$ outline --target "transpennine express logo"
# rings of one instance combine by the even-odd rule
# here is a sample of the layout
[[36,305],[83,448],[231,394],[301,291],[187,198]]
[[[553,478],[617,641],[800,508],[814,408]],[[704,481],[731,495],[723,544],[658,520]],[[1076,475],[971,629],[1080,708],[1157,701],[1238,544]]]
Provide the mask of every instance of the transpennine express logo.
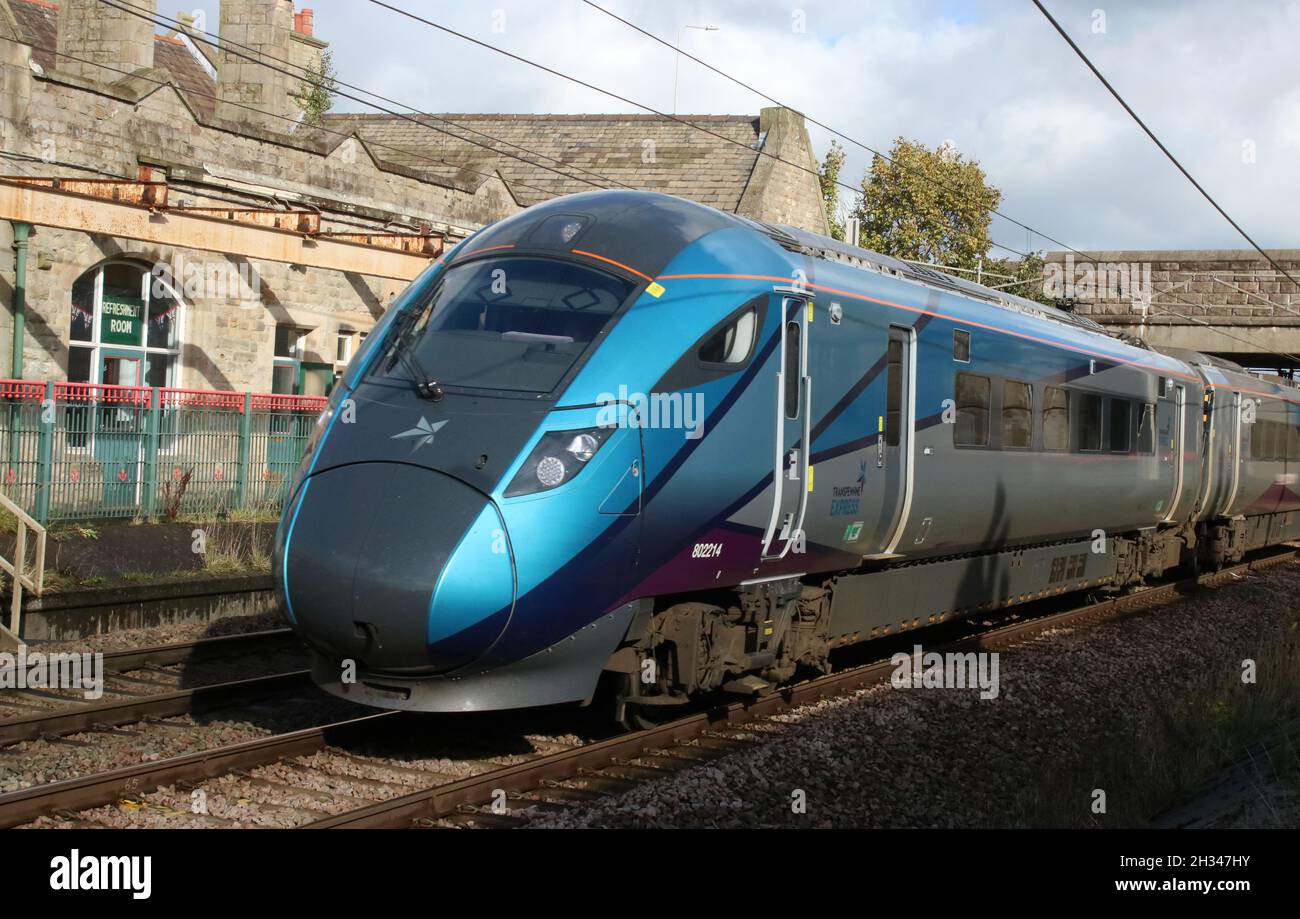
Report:
[[448,423],[447,419],[432,424],[422,416],[415,427],[399,434],[394,435],[389,439],[414,439],[412,453],[424,446],[433,442],[435,434]]

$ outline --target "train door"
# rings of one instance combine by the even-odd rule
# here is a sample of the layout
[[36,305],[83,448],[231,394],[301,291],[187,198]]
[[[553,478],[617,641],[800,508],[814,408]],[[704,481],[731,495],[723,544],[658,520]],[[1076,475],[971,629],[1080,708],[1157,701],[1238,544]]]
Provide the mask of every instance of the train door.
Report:
[[774,484],[770,518],[764,535],[762,557],[764,561],[784,558],[795,547],[802,548],[802,528],[810,489],[808,445],[810,440],[811,380],[808,370],[808,333],[812,302],[800,296],[781,296],[781,333],[780,354],[775,391]]
[[[1161,425],[1161,442],[1158,447],[1162,465],[1167,463],[1173,465],[1173,491],[1168,503],[1168,510],[1162,522],[1173,522],[1178,508],[1185,483],[1185,452],[1183,446],[1186,422],[1186,387],[1181,384],[1174,384],[1171,416],[1166,423]],[[1167,423],[1168,435],[1164,435]]]
[[916,347],[914,329],[904,326],[890,326],[887,341],[884,413],[878,416],[874,463],[882,485],[883,506],[874,531],[867,545],[870,551],[864,557],[868,559],[885,559],[896,557],[895,550],[906,526],[912,502]]
[[1231,514],[1239,489],[1241,474],[1243,430],[1243,400],[1240,392],[1232,392],[1230,422],[1231,439],[1225,451],[1225,461],[1229,464],[1230,474],[1228,478],[1229,488],[1227,498],[1220,513]]

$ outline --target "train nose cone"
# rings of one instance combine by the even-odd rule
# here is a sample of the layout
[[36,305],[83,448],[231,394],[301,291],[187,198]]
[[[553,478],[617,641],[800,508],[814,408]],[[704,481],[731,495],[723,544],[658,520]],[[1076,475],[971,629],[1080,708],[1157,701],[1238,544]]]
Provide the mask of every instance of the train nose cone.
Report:
[[399,463],[361,463],[333,468],[310,477],[288,513],[276,553],[276,583],[295,626],[306,641],[324,656],[338,662],[351,659],[365,672],[416,676],[448,671],[473,661],[491,646],[508,622],[514,601],[514,566],[503,524],[494,504],[478,491],[441,472]]

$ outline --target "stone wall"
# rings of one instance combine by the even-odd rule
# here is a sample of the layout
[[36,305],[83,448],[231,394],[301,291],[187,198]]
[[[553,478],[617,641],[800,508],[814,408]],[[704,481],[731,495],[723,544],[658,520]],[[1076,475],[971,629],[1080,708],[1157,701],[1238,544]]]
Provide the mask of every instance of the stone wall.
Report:
[[[1087,259],[1073,253],[1053,252],[1046,256],[1048,278],[1074,279],[1072,310],[1106,325],[1144,338],[1156,347],[1178,347],[1231,356],[1242,355],[1271,362],[1277,351],[1300,353],[1300,287],[1283,277],[1255,250],[1133,250],[1090,252]],[[1300,279],[1300,250],[1286,249],[1268,253],[1288,272]]]
[[[62,68],[71,74],[98,80],[101,71],[94,63],[105,63],[131,71],[142,68],[151,68],[154,64],[154,28],[150,21],[123,9],[94,0],[61,0],[57,46],[60,53],[72,55],[83,60],[63,59]],[[156,15],[156,0],[130,0],[130,4],[149,16]]]
[[771,223],[791,225],[825,235],[829,234],[818,175],[819,166],[803,118],[792,110],[779,107],[761,109],[760,118],[761,152],[771,155],[760,155],[755,163],[753,173],[737,210],[740,214]]

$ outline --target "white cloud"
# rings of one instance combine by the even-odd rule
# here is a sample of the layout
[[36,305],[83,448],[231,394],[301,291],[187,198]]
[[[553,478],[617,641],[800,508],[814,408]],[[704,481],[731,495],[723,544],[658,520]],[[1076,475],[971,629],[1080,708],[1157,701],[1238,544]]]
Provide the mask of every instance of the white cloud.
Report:
[[[1246,245],[1161,155],[1029,3],[885,0],[847,5],[826,0],[707,0],[702,3],[599,0],[604,5],[672,42],[681,24],[716,25],[719,32],[684,31],[682,48],[879,150],[901,134],[935,145],[951,137],[966,156],[978,159],[1004,194],[1003,211],[1079,248],[1242,247]],[[1265,246],[1300,246],[1292,214],[1300,189],[1300,58],[1293,51],[1300,4],[1222,4],[1207,0],[1107,4],[1106,34],[1091,33],[1093,0],[1053,0],[1048,6],[1121,93],[1220,203]],[[560,80],[360,0],[328,3],[316,2],[316,34],[331,42],[341,78],[426,110],[474,112],[625,112],[639,109]],[[672,107],[674,54],[576,0],[502,0],[469,4],[440,0],[400,0],[396,5],[667,112]],[[677,111],[693,113],[757,113],[763,100],[682,58]],[[845,180],[856,183],[870,155],[848,144]],[[998,240],[1023,249],[1026,233],[1000,220],[993,225]],[[793,9],[806,11],[806,33],[791,31]],[[1255,142],[1256,163],[1242,163],[1242,143]],[[504,10],[505,32],[493,32],[495,10]],[[811,128],[819,152],[831,135]],[[1032,238],[1035,248],[1055,246]]]

